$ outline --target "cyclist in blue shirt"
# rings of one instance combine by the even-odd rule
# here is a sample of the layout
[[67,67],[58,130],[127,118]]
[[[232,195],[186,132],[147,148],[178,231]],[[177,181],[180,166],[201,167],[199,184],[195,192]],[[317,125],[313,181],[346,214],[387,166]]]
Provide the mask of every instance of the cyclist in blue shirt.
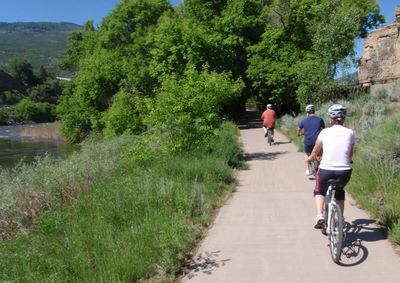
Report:
[[302,120],[299,125],[297,131],[299,137],[304,129],[304,148],[306,167],[307,168],[305,173],[307,176],[311,175],[310,168],[310,163],[308,158],[311,153],[313,149],[318,136],[321,131],[325,126],[324,120],[315,114],[315,106],[310,104],[306,106],[305,110],[308,117]]

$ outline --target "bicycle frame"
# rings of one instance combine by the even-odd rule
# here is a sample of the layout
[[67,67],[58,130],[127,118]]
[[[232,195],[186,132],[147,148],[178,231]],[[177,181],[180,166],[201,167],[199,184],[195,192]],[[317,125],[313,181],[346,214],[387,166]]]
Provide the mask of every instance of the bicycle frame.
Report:
[[272,142],[272,130],[271,128],[267,128],[267,141],[270,146],[271,146]]

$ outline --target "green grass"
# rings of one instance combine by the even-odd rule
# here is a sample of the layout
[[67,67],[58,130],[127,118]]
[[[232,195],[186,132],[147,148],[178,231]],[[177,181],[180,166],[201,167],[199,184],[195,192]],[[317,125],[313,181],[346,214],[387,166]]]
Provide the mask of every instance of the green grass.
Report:
[[[67,205],[61,202],[51,209],[38,217],[34,229],[25,233],[21,231],[11,239],[0,243],[0,281],[35,282],[172,282],[185,263],[187,253],[194,247],[202,232],[208,225],[212,215],[235,185],[232,169],[228,164],[241,164],[240,160],[232,160],[240,157],[240,148],[237,144],[237,129],[231,124],[225,124],[223,128],[216,134],[215,150],[184,153],[170,155],[161,153],[149,156],[146,162],[138,162],[134,159],[127,159],[112,170],[112,175],[90,187]],[[237,146],[224,145],[224,141],[233,141]]]

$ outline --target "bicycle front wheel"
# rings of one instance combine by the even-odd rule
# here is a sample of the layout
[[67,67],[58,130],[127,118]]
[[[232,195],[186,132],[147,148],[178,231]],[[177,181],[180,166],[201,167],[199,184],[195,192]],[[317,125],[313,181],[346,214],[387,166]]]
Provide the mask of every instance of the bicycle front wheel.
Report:
[[343,218],[340,207],[336,204],[331,204],[331,212],[329,216],[330,219],[328,220],[329,226],[329,242],[330,250],[332,258],[335,263],[339,263],[342,251],[343,245]]

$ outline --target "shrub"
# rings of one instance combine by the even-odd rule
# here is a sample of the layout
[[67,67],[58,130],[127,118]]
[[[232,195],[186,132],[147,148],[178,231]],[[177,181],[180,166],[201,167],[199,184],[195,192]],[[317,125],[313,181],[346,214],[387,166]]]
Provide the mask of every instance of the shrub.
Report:
[[145,129],[142,120],[142,113],[147,113],[143,110],[145,102],[144,103],[145,98],[142,98],[132,93],[124,92],[117,93],[113,102],[111,106],[104,114],[104,118],[103,118],[105,126],[104,132],[107,137],[111,137],[120,135],[125,134],[136,134],[140,133]]
[[31,120],[35,122],[44,122],[53,121],[55,116],[54,112],[55,110],[55,106],[49,103],[45,102],[41,102],[35,103],[30,98],[26,98],[22,100],[17,104],[13,108],[13,117],[19,119],[27,120]]
[[204,71],[199,74],[194,68],[189,67],[184,76],[178,79],[172,75],[165,78],[161,88],[154,102],[153,108],[150,112],[146,119],[147,126],[165,143],[174,151],[185,150],[190,150],[201,147],[209,142],[213,135],[216,128],[220,125],[221,121],[220,113],[224,105],[231,101],[240,95],[243,85],[242,81],[233,81],[228,74]]

